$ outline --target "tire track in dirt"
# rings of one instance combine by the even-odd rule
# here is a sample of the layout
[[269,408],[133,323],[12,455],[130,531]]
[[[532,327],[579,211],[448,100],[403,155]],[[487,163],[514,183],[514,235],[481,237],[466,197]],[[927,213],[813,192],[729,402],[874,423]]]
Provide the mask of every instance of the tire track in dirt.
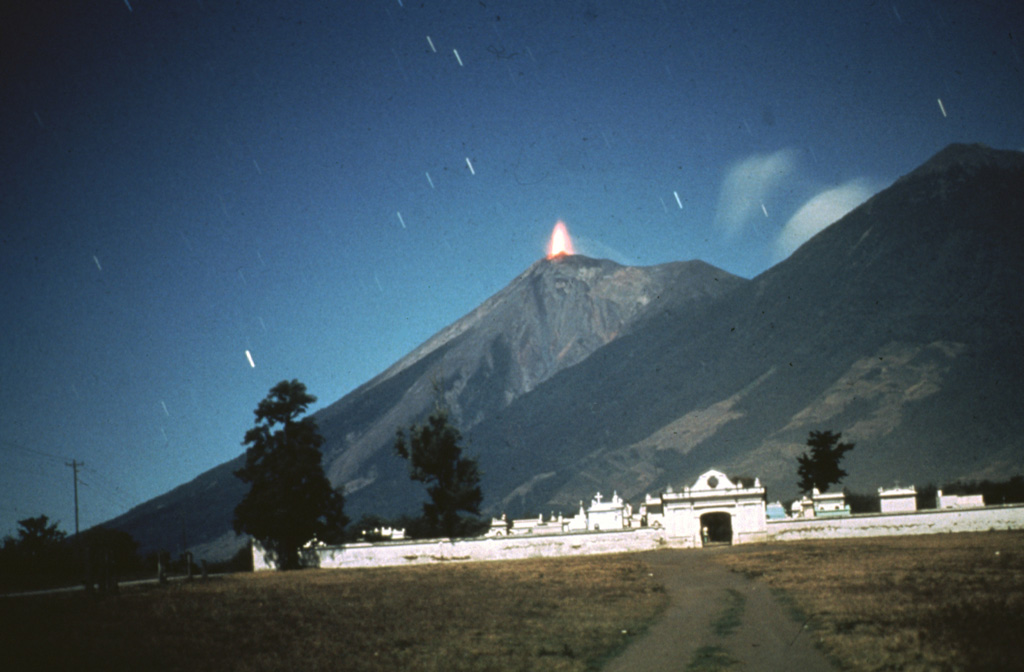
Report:
[[803,672],[831,672],[835,669],[814,645],[811,633],[791,618],[766,587],[725,569],[714,560],[713,554],[729,552],[729,548],[699,550],[664,550],[651,552],[643,556],[655,578],[664,586],[669,597],[669,604],[662,616],[645,633],[603,668],[604,672],[649,672],[691,670],[742,670],[752,672],[788,672],[797,668]]

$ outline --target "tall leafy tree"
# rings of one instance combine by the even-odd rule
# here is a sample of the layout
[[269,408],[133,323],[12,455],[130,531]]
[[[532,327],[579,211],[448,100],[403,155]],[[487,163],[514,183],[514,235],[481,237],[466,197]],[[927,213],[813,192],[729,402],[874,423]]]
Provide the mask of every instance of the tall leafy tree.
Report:
[[324,442],[312,417],[299,418],[317,398],[307,393],[305,385],[296,380],[279,382],[258,405],[255,411],[256,425],[245,433],[243,444],[247,446],[245,466],[234,474],[252,487],[235,509],[234,526],[236,533],[245,532],[259,540],[263,547],[274,554],[280,569],[291,569],[299,566],[298,552],[302,545],[314,538],[327,543],[340,543],[347,520],[343,512],[344,500],[342,493],[332,487],[323,472],[320,447]]
[[463,456],[461,433],[449,421],[447,409],[439,402],[425,424],[410,426],[408,438],[400,428],[395,440],[395,452],[409,462],[410,478],[426,484],[430,501],[423,503],[423,518],[426,534],[441,535],[451,538],[470,535],[478,528],[478,519],[463,517],[462,513],[478,516],[482,497],[477,459]]
[[798,475],[800,479],[798,486],[803,493],[811,493],[814,487],[824,494],[832,484],[836,484],[848,474],[838,466],[846,452],[853,450],[855,443],[840,443],[841,433],[811,431],[806,444],[810,450],[797,458],[799,464]]

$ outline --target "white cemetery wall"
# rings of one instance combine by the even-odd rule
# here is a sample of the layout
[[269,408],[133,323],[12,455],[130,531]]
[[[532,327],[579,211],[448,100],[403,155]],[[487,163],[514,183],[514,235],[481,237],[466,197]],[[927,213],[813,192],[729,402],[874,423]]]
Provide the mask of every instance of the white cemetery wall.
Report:
[[766,540],[767,521],[766,506],[762,499],[755,502],[747,502],[735,508],[732,522],[733,532],[733,544],[762,542]]
[[[652,550],[668,545],[664,531],[643,528],[637,530],[557,535],[479,538],[462,540],[429,540],[403,543],[389,542],[373,544],[365,543],[315,549],[315,556],[310,563],[325,568],[375,567],[422,564],[442,562],[488,561],[603,554]],[[254,567],[256,571],[274,569],[274,565],[267,561],[258,545],[253,543]]]
[[787,541],[832,538],[848,538],[1004,530],[1024,529],[1024,505],[1007,505],[974,509],[922,510],[910,513],[876,514],[855,515],[850,517],[776,520],[767,520],[767,541]]

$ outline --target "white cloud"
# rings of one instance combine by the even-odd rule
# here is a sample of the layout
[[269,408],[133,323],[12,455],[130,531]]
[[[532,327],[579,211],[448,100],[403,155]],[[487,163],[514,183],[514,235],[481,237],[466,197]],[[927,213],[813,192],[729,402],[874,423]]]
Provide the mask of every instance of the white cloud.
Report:
[[734,237],[742,231],[744,225],[754,217],[764,217],[762,206],[767,199],[768,194],[794,173],[796,166],[796,151],[789,149],[784,149],[771,154],[751,156],[730,168],[722,185],[716,217],[716,224],[723,229],[726,237]]
[[816,234],[864,202],[877,190],[869,181],[862,179],[854,179],[835,188],[820,192],[805,203],[788,221],[780,232],[775,242],[775,255],[778,260],[786,258],[801,245]]

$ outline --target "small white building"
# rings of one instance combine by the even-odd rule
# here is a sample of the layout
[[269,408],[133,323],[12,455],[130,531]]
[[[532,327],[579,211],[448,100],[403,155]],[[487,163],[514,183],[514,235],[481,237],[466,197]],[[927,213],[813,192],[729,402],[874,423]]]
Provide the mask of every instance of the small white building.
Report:
[[791,506],[791,517],[796,518],[814,518],[814,501],[805,495],[798,500],[795,500]]
[[[650,527],[656,529],[660,529],[664,528],[664,516],[663,501],[661,496],[653,497],[646,493],[644,502],[640,505],[639,510],[640,526]],[[672,493],[671,487],[666,492]]]
[[880,504],[880,509],[881,513],[914,512],[917,510],[916,495],[916,490],[913,485],[908,487],[898,487],[887,489],[879,488],[878,493]]
[[981,507],[985,506],[983,495],[979,494],[975,495],[944,495],[941,489],[936,492],[936,503],[938,509],[947,509],[962,508]]
[[812,492],[813,512],[815,517],[823,517],[844,516],[851,515],[851,511],[845,502],[845,494],[841,491],[833,493],[822,493],[815,487]]
[[545,526],[542,514],[534,518],[520,519],[513,519],[508,529],[508,534],[511,536],[528,535],[536,533],[540,533],[540,528]]
[[767,504],[766,511],[766,515],[769,520],[779,520],[786,519],[788,516],[784,506],[779,500],[771,503]]
[[505,514],[502,514],[501,518],[492,518],[490,527],[487,533],[485,533],[485,537],[503,537],[509,534],[510,525]]
[[581,500],[577,515],[565,521],[565,530],[569,532],[577,532],[586,531],[588,527],[587,513]]
[[626,522],[632,515],[631,507],[620,498],[615,491],[611,500],[605,501],[600,493],[596,494],[587,510],[588,529],[592,531],[609,530],[623,530],[626,526]]
[[687,487],[681,492],[665,492],[662,496],[665,526],[669,538],[686,546],[699,547],[707,543],[722,542],[735,544],[766,541],[767,535],[765,489],[756,478],[751,488],[732,481],[721,471],[710,470],[699,477],[693,487]]

